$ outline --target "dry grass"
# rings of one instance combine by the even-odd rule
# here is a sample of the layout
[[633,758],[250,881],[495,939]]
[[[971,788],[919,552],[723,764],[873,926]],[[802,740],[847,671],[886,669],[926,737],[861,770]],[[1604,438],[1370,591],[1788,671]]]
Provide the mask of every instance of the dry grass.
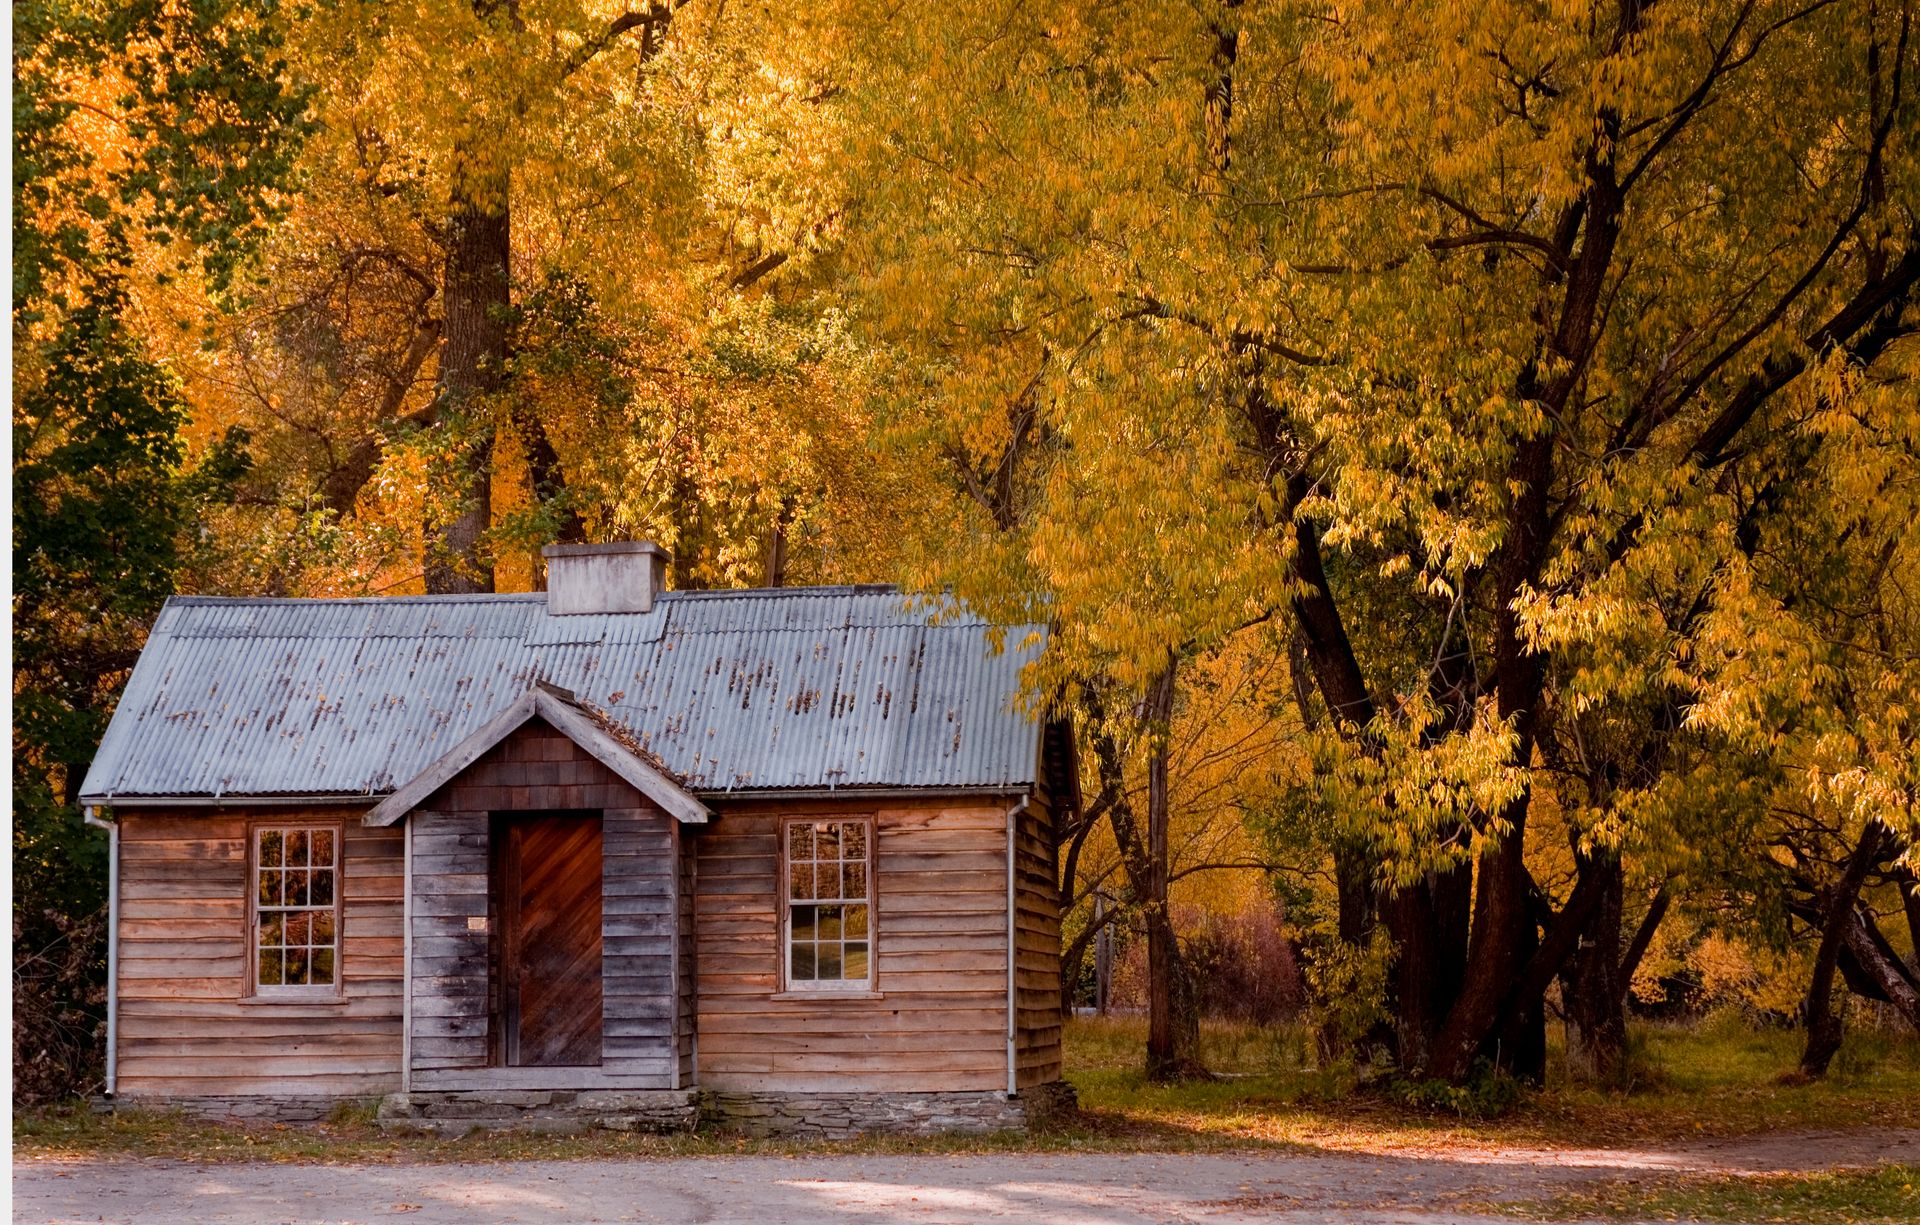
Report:
[[1138,1019],[1077,1020],[1067,1027],[1067,1075],[1079,1090],[1083,1112],[1078,1121],[1039,1133],[923,1139],[872,1138],[848,1142],[755,1141],[711,1134],[659,1137],[604,1132],[572,1137],[480,1133],[456,1140],[386,1135],[373,1126],[369,1109],[344,1109],[323,1124],[239,1126],[134,1110],[99,1116],[81,1106],[16,1114],[15,1153],[29,1160],[109,1155],[214,1161],[381,1162],[553,1159],[812,1152],[909,1153],[1186,1150],[1262,1147],[1414,1152],[1477,1147],[1627,1145],[1793,1129],[1920,1125],[1920,1042],[1854,1034],[1829,1079],[1810,1084],[1781,1083],[1798,1055],[1797,1036],[1718,1020],[1690,1028],[1644,1028],[1635,1035],[1642,1083],[1624,1094],[1564,1084],[1527,1096],[1501,1118],[1472,1119],[1444,1110],[1416,1109],[1386,1092],[1362,1087],[1351,1070],[1313,1068],[1305,1035],[1295,1030],[1210,1024],[1205,1032],[1205,1057],[1222,1079],[1169,1086],[1148,1085],[1138,1070],[1145,1029]]
[[1532,1220],[1562,1221],[1599,1219],[1778,1222],[1800,1225],[1892,1225],[1920,1220],[1920,1167],[1889,1165],[1873,1169],[1799,1175],[1768,1175],[1728,1178],[1666,1180],[1655,1184],[1613,1182],[1537,1201],[1479,1205],[1485,1211]]

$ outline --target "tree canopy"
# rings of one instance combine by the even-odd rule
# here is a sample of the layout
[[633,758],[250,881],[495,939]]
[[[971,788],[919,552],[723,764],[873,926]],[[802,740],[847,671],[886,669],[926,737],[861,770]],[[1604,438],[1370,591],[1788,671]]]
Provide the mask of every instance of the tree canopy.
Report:
[[[1059,834],[1070,932],[1091,938],[1096,888],[1143,930],[1156,985],[1152,1071],[1201,1073],[1178,909],[1212,872],[1282,899],[1334,1043],[1432,1078],[1544,1074],[1548,995],[1567,1019],[1574,1062],[1602,1076],[1619,1064],[1635,976],[1734,907],[1754,948],[1797,948],[1812,1073],[1838,1044],[1832,982],[1895,999],[1915,972],[1880,952],[1873,898],[1898,897],[1920,939],[1913,867],[1920,826],[1920,395],[1920,180],[1914,11],[1882,0],[1435,4],[1198,0],[1184,5],[836,0],[795,9],[701,0],[437,0],[409,7],[136,9],[67,29],[71,9],[28,6],[17,215],[34,219],[16,275],[16,335],[36,338],[15,402],[48,421],[124,395],[149,414],[114,414],[125,494],[142,547],[176,550],[201,515],[212,547],[195,581],[295,595],[535,587],[544,542],[647,535],[674,550],[677,587],[879,579],[953,591],[992,616],[1050,624],[1029,699],[1076,723],[1087,810]],[[63,537],[53,494],[31,493],[28,524],[60,594],[111,587],[113,553],[148,586],[102,597],[137,623],[183,566],[174,552],[135,566],[102,515]],[[85,153],[100,98],[124,125],[108,156]],[[73,451],[16,453],[30,492]],[[86,246],[113,251],[111,274],[74,271]]]

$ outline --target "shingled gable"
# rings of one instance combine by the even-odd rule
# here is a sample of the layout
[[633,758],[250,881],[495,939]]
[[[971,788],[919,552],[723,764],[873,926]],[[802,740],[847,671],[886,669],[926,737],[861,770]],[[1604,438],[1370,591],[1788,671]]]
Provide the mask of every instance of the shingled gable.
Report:
[[570,691],[537,681],[520,698],[374,807],[363,820],[371,827],[392,826],[529,720],[542,719],[682,823],[705,824],[711,815],[707,807],[601,718],[580,703]]

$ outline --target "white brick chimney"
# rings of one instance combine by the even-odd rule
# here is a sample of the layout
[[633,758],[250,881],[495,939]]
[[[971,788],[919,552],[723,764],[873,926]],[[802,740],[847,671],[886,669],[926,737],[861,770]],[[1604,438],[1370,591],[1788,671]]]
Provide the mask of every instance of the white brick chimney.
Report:
[[660,546],[650,541],[622,541],[597,544],[544,546],[542,554],[547,566],[547,612],[551,615],[649,612],[665,584],[666,568],[672,556]]

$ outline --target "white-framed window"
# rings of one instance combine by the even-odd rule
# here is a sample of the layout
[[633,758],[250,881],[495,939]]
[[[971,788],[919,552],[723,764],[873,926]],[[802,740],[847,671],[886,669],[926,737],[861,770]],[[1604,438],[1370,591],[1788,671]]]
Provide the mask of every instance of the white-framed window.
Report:
[[870,819],[795,820],[784,824],[785,904],[784,976],[788,991],[870,989],[873,981],[874,928],[872,899],[873,827]]
[[254,826],[251,839],[252,923],[252,988],[255,995],[335,995],[339,985],[339,868],[341,857],[341,830],[337,825],[273,824]]

